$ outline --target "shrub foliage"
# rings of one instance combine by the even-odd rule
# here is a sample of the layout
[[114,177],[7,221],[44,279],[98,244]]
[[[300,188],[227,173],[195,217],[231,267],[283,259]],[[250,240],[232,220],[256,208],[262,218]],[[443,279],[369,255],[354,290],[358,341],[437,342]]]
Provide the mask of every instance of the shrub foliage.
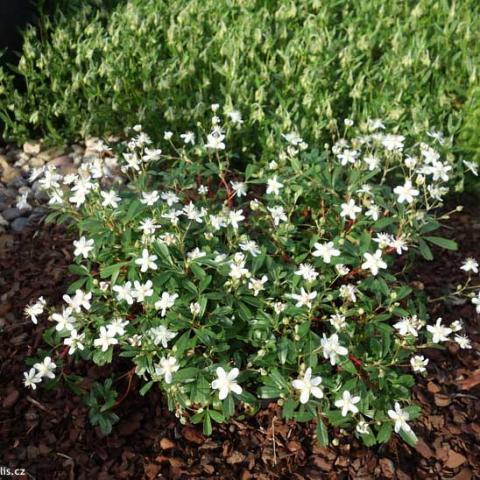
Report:
[[0,109],[7,128],[6,135],[21,141],[36,133],[58,142],[88,134],[122,133],[124,125],[141,121],[146,131],[152,134],[161,126],[183,131],[192,125],[192,120],[204,122],[208,116],[209,105],[220,95],[244,112],[245,128],[243,137],[234,141],[249,153],[273,151],[277,134],[297,126],[307,142],[325,139],[327,130],[336,130],[336,119],[352,115],[356,118],[387,118],[406,131],[436,128],[454,136],[461,126],[463,106],[470,86],[478,82],[478,33],[480,20],[479,3],[473,0],[458,2],[423,0],[415,2],[353,2],[346,0],[310,0],[302,2],[265,0],[174,0],[153,2],[130,0],[111,4],[104,10],[89,2],[81,2],[66,13],[44,18],[40,29],[28,29],[18,70],[25,81],[26,92],[16,90],[11,81],[0,77]]
[[[126,358],[132,365],[129,376],[137,375],[142,381],[141,394],[157,386],[165,393],[169,406],[183,421],[202,422],[205,433],[211,433],[212,422],[224,422],[239,409],[252,413],[264,400],[277,399],[286,418],[317,422],[317,436],[322,443],[328,442],[327,426],[350,428],[368,445],[387,440],[393,429],[411,443],[416,438],[407,421],[420,411],[411,401],[409,392],[415,380],[410,372],[424,372],[427,362],[421,350],[452,339],[461,326],[446,326],[440,318],[429,322],[423,299],[414,293],[404,277],[414,257],[432,258],[429,243],[455,250],[455,243],[434,234],[439,225],[436,211],[452,180],[460,173],[445,154],[441,136],[430,140],[435,146],[410,142],[404,136],[387,133],[381,121],[369,121],[365,131],[352,130],[353,121],[347,120],[333,146],[312,150],[294,131],[276,139],[277,155],[268,164],[250,163],[244,172],[233,169],[229,138],[241,135],[240,115],[233,111],[221,126],[218,105],[213,105],[212,130],[176,135],[166,131],[160,149],[153,147],[149,136],[136,125],[132,140],[111,149],[99,143],[99,157],[82,166],[78,175],[61,176],[52,166],[35,172],[52,199],[51,221],[68,222],[79,237],[74,243],[76,262],[71,269],[79,278],[70,287],[62,310],[51,309],[43,298],[26,309],[34,322],[47,310],[52,326],[45,331],[45,348],[25,374],[25,385],[35,388],[40,381],[65,381],[81,391],[78,377],[66,374],[65,362],[71,355],[69,371],[75,371],[73,361],[82,359],[102,366]],[[125,376],[116,370],[115,380],[94,387],[87,395],[92,421],[108,432],[117,417],[111,408],[118,404],[116,381]]]

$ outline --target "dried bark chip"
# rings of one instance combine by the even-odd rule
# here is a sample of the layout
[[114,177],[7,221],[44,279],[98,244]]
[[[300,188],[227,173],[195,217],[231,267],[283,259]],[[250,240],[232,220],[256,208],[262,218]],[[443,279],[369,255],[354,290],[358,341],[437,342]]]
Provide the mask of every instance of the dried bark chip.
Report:
[[162,468],[161,465],[159,465],[155,463],[150,463],[145,466],[144,471],[145,476],[147,480],[152,480],[156,479]]
[[228,456],[226,460],[228,464],[235,464],[242,463],[246,458],[246,456],[240,452],[238,451],[233,451],[230,456]]
[[300,442],[295,440],[294,440],[287,442],[287,449],[291,452],[296,452],[302,449],[302,446]]
[[4,398],[2,404],[3,408],[8,409],[14,406],[18,400],[20,393],[18,390],[14,389]]
[[200,445],[204,443],[205,442],[205,438],[197,431],[193,428],[189,427],[184,427],[182,430],[182,434],[185,439],[193,443]]
[[457,468],[467,461],[466,457],[459,453],[453,450],[449,450],[448,455],[447,461],[445,462],[445,466],[449,468],[453,469]]
[[424,440],[419,438],[415,446],[415,450],[421,454],[424,458],[428,459],[434,456],[434,453],[432,449],[426,444]]
[[454,480],[470,480],[473,478],[473,474],[471,469],[467,467],[464,467],[454,478],[453,476]]
[[451,399],[448,395],[442,394],[438,394],[438,393],[434,395],[434,401],[437,406],[441,407],[445,407],[451,404]]
[[429,381],[427,384],[427,388],[430,393],[438,393],[441,391],[441,387],[432,381]]
[[317,455],[312,455],[314,456],[310,457],[312,464],[324,471],[329,472],[333,469],[333,462],[329,461],[322,457]]
[[168,438],[162,438],[160,441],[160,448],[163,450],[167,450],[175,448],[176,446],[175,442]]
[[382,473],[387,479],[391,479],[395,478],[395,467],[391,459],[385,458],[381,458],[379,461],[380,466]]

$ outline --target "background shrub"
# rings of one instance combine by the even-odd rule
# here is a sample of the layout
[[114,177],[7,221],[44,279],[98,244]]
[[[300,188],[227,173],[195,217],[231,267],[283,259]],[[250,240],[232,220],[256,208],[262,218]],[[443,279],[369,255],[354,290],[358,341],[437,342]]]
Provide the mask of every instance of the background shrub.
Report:
[[27,84],[26,94],[16,91],[10,78],[0,75],[0,109],[6,125],[6,136],[21,141],[33,135],[45,135],[51,140],[72,139],[85,134],[122,133],[124,127],[141,121],[146,131],[153,134],[166,124],[181,131],[192,125],[192,120],[204,121],[210,105],[220,96],[244,112],[245,131],[237,146],[244,147],[245,154],[272,151],[276,130],[290,131],[295,125],[307,142],[324,140],[326,129],[336,129],[336,119],[352,115],[356,118],[379,117],[390,119],[405,132],[435,127],[444,130],[446,135],[457,135],[462,125],[462,111],[469,88],[477,83],[478,78],[480,5],[474,0],[451,2],[439,0],[355,2],[340,0],[292,2],[267,0],[174,0],[154,2],[131,0],[105,3],[108,8],[98,8],[94,2],[83,2],[51,18],[44,17],[41,27],[28,29],[19,69]]

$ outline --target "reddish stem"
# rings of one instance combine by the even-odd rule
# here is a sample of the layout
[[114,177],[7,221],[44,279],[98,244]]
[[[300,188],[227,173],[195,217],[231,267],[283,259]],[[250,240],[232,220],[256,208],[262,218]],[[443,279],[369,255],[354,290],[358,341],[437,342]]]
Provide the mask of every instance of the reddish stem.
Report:
[[225,188],[227,193],[227,199],[226,197],[228,207],[231,208],[232,208],[233,204],[233,193],[230,187],[223,176],[222,174],[220,177],[220,180],[222,184]]
[[114,408],[116,408],[128,395],[130,391],[133,378],[134,375],[136,370],[136,367],[132,367],[132,368],[127,374],[128,379],[128,383],[127,388],[123,394],[115,403],[113,407]]

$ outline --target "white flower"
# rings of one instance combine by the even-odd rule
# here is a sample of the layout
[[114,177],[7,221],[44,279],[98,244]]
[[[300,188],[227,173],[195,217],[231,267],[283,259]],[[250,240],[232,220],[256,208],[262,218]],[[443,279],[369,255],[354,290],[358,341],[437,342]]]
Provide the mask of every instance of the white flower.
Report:
[[337,264],[336,263],[335,268],[338,274],[342,276],[347,275],[350,271],[350,269],[343,264]]
[[456,320],[451,323],[450,326],[453,332],[457,332],[463,329],[463,323],[461,319],[460,320]]
[[104,326],[100,326],[100,331],[99,338],[94,340],[94,347],[101,347],[102,352],[106,352],[109,349],[110,345],[114,345],[118,344],[118,339],[115,338],[115,333],[112,329],[108,329]]
[[189,131],[188,131],[185,133],[180,135],[185,144],[189,144],[194,145],[195,143],[195,135],[193,132]]
[[425,359],[424,356],[420,355],[416,355],[410,359],[410,363],[413,371],[421,373],[426,371],[426,367],[429,362],[429,359]]
[[183,212],[187,217],[189,220],[193,220],[197,222],[198,223],[203,223],[202,219],[205,213],[206,212],[202,209],[203,210],[198,210],[195,205],[191,202],[183,208]]
[[348,127],[350,127],[354,125],[354,121],[350,119],[346,118],[345,120],[344,118],[344,125]]
[[36,318],[42,314],[43,314],[46,303],[46,302],[43,297],[39,297],[37,301],[34,303],[25,307],[24,312],[26,316],[30,317],[32,323],[37,324],[38,322],[38,318]]
[[272,178],[267,180],[267,185],[266,194],[272,194],[272,193],[276,196],[280,195],[280,190],[282,189],[284,185],[282,183],[277,180],[277,175]]
[[228,111],[227,115],[234,124],[239,124],[237,125],[243,124],[243,122],[240,111],[233,110],[229,112]]
[[320,399],[324,396],[323,391],[319,386],[322,382],[322,378],[318,376],[312,378],[312,369],[308,367],[302,379],[296,379],[292,381],[292,385],[295,389],[300,391],[300,403],[305,404],[309,401],[310,395],[314,396],[316,398]]
[[87,240],[86,237],[82,236],[79,240],[72,242],[75,247],[74,254],[76,257],[79,256],[83,256],[85,259],[88,258],[89,253],[94,249],[94,240],[92,239]]
[[460,268],[466,272],[471,272],[478,273],[479,271],[479,265],[477,261],[473,258],[470,257],[465,260]]
[[224,144],[225,135],[217,131],[212,131],[207,137],[207,142],[205,145],[206,148],[210,148],[216,150],[224,150],[225,148],[225,142]]
[[236,230],[237,230],[239,226],[239,222],[243,221],[245,218],[243,214],[243,209],[238,209],[240,210],[232,210],[229,212],[228,219],[229,224]]
[[146,204],[148,206],[152,206],[157,202],[159,201],[160,197],[158,191],[153,191],[151,192],[143,192],[142,195],[143,198],[140,200],[142,204]]
[[350,218],[351,220],[355,220],[357,215],[356,214],[361,212],[361,208],[355,204],[355,200],[351,199],[346,203],[342,203],[341,206],[341,211],[340,216],[344,218]]
[[366,421],[362,419],[357,424],[356,428],[356,432],[362,435],[362,434],[366,434],[365,435],[369,433],[369,425]]
[[118,208],[118,203],[121,199],[116,193],[113,189],[108,192],[102,191],[100,192],[102,197],[103,197],[102,206],[106,207],[110,206],[114,208]]
[[338,331],[344,329],[347,325],[345,316],[340,314],[333,314],[329,319],[330,324]]
[[36,390],[36,384],[40,382],[41,382],[41,378],[38,374],[34,367],[30,369],[30,370],[23,373],[24,377],[24,381],[23,382],[26,388],[27,387],[32,388],[32,390]]
[[201,306],[200,303],[196,302],[192,302],[191,304],[190,302],[190,310],[192,314],[193,315],[195,316],[200,314],[201,310]]
[[297,271],[295,271],[295,274],[301,276],[305,281],[309,282],[313,281],[317,278],[319,274],[315,270],[312,265],[303,263],[299,267]]
[[241,198],[242,197],[247,195],[247,187],[246,183],[242,182],[238,182],[232,181],[231,186],[237,197]]
[[285,223],[288,219],[284,211],[283,206],[276,206],[272,207],[267,207],[273,219],[275,227],[276,226],[278,226],[281,221],[285,221]]
[[253,291],[254,296],[258,296],[259,293],[265,289],[264,284],[268,281],[268,277],[264,274],[261,279],[256,279],[254,278],[250,279],[250,281],[248,285],[248,288]]
[[153,235],[155,232],[159,227],[155,222],[154,220],[150,218],[145,218],[139,225],[139,226],[143,231],[144,235]]
[[145,148],[145,152],[142,158],[144,162],[148,162],[155,161],[160,159],[162,153],[162,149],[155,149]]
[[37,370],[38,374],[37,373],[38,377],[42,378],[46,377],[51,379],[55,378],[55,374],[53,373],[56,367],[56,365],[52,360],[50,356],[48,356],[43,359],[43,362],[36,363],[32,366]]
[[477,297],[474,297],[472,300],[472,302],[475,306],[476,304],[476,313],[480,314],[480,291],[478,292],[477,293]]
[[479,174],[479,170],[478,165],[477,163],[464,160],[463,161],[463,162],[467,168],[467,170],[471,171],[475,176],[478,176]]
[[196,248],[187,253],[187,255],[188,259],[193,260],[206,256],[206,253],[201,250],[197,247]]
[[355,150],[351,150],[347,149],[341,153],[337,155],[340,160],[342,166],[345,166],[349,164],[354,164],[359,154],[359,152]]
[[153,295],[153,284],[151,280],[147,280],[147,282],[143,284],[138,281],[134,281],[134,288],[133,295],[136,299],[139,302],[143,302],[147,296],[148,297],[149,297]]
[[68,346],[70,347],[68,352],[71,356],[77,349],[80,350],[84,350],[84,346],[83,342],[85,337],[85,334],[83,333],[79,335],[76,329],[74,329],[70,331],[70,336],[64,339],[64,345]]
[[442,318],[438,318],[435,325],[431,326],[431,325],[427,326],[427,330],[432,334],[432,343],[438,343],[442,341],[448,341],[448,337],[453,330],[449,328],[442,325]]
[[284,311],[286,309],[287,305],[285,303],[277,301],[278,302],[274,302],[273,307],[274,310],[277,315],[278,315]]
[[366,253],[364,255],[365,262],[360,267],[365,270],[369,269],[374,277],[378,274],[380,269],[386,269],[387,265],[385,261],[383,261],[382,256],[382,252],[379,248],[374,254]]
[[411,428],[407,423],[409,416],[408,412],[404,412],[397,401],[394,405],[395,410],[388,410],[388,416],[395,422],[394,427],[395,432],[398,433],[402,430],[407,433],[414,436],[414,434]]
[[372,218],[373,221],[377,221],[379,219],[380,213],[380,208],[376,205],[370,205],[368,210],[366,211],[365,215],[368,217]]
[[356,289],[354,285],[348,284],[346,285],[342,285],[339,290],[340,295],[344,300],[349,301],[355,303],[357,299],[356,294]]
[[56,313],[52,314],[51,319],[57,323],[56,330],[60,332],[66,330],[71,331],[74,329],[75,319],[72,315],[72,307],[66,307],[68,308],[63,307],[62,313]]
[[455,337],[454,338],[456,343],[463,349],[470,349],[472,348],[470,339],[468,337],[460,335],[455,335]]
[[17,203],[16,204],[16,208],[20,210],[31,210],[32,206],[28,203],[28,198],[30,191],[31,190],[27,190],[22,193],[22,194],[17,196],[16,199]]
[[390,246],[393,241],[393,238],[387,233],[377,233],[376,237],[372,240],[378,244],[380,248],[385,248],[389,246]]
[[163,192],[161,195],[161,199],[165,201],[169,207],[173,206],[174,204],[179,202],[180,199],[179,198],[174,192],[168,191],[167,192]]
[[318,242],[313,245],[316,250],[311,254],[315,257],[321,257],[325,263],[330,263],[332,258],[340,255],[341,254],[340,250],[334,248],[334,243],[332,241],[324,243],[318,243]]
[[377,118],[373,119],[369,119],[367,120],[370,131],[374,131],[380,129],[385,129],[385,127],[382,120]]
[[160,299],[155,303],[155,307],[157,310],[161,310],[161,316],[164,317],[166,313],[166,311],[174,305],[176,299],[178,298],[178,294],[174,293],[175,294],[171,294],[167,292],[163,292]]
[[419,195],[419,191],[413,187],[411,182],[408,178],[405,182],[403,186],[399,186],[395,187],[394,192],[398,197],[398,202],[401,203],[407,202],[409,204],[413,202],[415,197]]
[[385,148],[386,149],[390,151],[401,151],[403,148],[403,143],[405,139],[405,137],[400,135],[395,135],[387,134],[389,135],[384,135],[382,139],[382,144]]
[[165,383],[170,384],[172,381],[172,374],[179,370],[179,366],[175,357],[170,356],[168,357],[161,357],[159,364],[155,369],[155,373],[160,376],[164,376]]
[[119,335],[124,335],[125,333],[125,326],[128,325],[128,321],[124,320],[121,318],[115,318],[115,319],[111,321],[111,323],[107,325],[107,329],[116,336]]
[[239,244],[241,250],[245,251],[249,253],[254,257],[261,253],[256,242],[251,240],[249,240]]
[[323,349],[323,355],[325,359],[329,359],[332,366],[337,363],[338,356],[344,356],[348,354],[348,350],[344,347],[339,344],[339,336],[335,333],[327,338],[324,333],[321,341],[321,345]]
[[390,243],[389,246],[395,249],[397,254],[400,255],[404,252],[402,251],[408,251],[408,248],[404,239],[400,238],[392,238]]
[[169,131],[165,131],[163,137],[166,140],[170,140],[173,136],[173,132]]
[[77,289],[73,298],[68,295],[63,295],[63,300],[72,308],[74,312],[79,313],[81,312],[81,308],[84,308],[85,310],[89,310],[91,306],[90,301],[92,297],[92,292],[86,293],[81,290],[82,289]]
[[395,324],[394,323],[394,328],[398,330],[400,335],[403,336],[409,335],[409,334],[417,338],[418,334],[418,333],[415,322],[412,318],[408,317],[403,317],[400,321]]
[[132,287],[132,283],[128,280],[123,286],[119,285],[114,286],[112,290],[116,292],[118,301],[126,301],[129,305],[133,304],[134,299],[134,295]]
[[379,165],[380,164],[380,160],[376,157],[372,155],[367,155],[369,156],[364,157],[364,161],[368,166],[369,170],[372,171],[376,169]]
[[317,297],[317,293],[316,291],[310,292],[311,293],[305,291],[303,287],[302,286],[300,294],[291,294],[290,297],[295,300],[296,300],[296,307],[301,308],[299,307],[307,306],[308,308],[312,308],[312,305],[311,300],[313,300]]
[[214,390],[219,390],[219,399],[222,400],[226,399],[230,392],[233,392],[239,395],[242,393],[242,389],[238,383],[234,381],[238,376],[240,372],[238,368],[234,368],[227,374],[222,367],[218,367],[216,370],[217,379],[214,380],[211,385]]
[[159,325],[161,326],[154,327],[149,330],[149,334],[151,337],[155,345],[161,344],[164,348],[168,348],[168,342],[178,334],[169,330],[163,325]]
[[150,269],[155,270],[158,268],[155,262],[158,256],[154,255],[149,255],[149,253],[147,249],[143,249],[141,257],[136,259],[135,262],[136,264],[141,266],[141,272],[145,273],[146,272]]
[[352,396],[348,390],[345,390],[342,395],[342,398],[336,401],[335,402],[335,406],[342,409],[342,416],[346,416],[350,410],[354,415],[359,411],[356,405],[362,399],[358,396]]

